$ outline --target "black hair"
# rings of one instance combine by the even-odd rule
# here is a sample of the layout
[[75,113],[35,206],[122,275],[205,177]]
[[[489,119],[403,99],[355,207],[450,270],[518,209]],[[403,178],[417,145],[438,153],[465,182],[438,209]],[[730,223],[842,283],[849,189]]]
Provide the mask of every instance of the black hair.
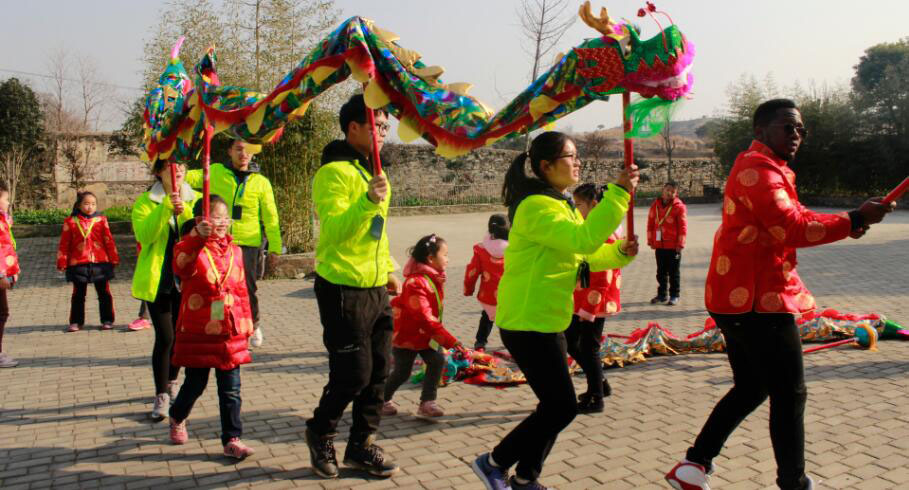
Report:
[[753,117],[753,128],[765,127],[773,121],[779,109],[799,109],[793,100],[780,98],[781,99],[771,99],[760,104],[755,111]]
[[[506,206],[513,208],[528,195],[540,192],[550,187],[541,168],[541,161],[546,160],[551,162],[557,159],[563,150],[567,142],[572,141],[567,134],[554,131],[549,131],[540,134],[533,139],[529,151],[522,153],[515,158],[506,173],[503,184],[502,193],[503,200]],[[534,177],[528,176],[525,171],[525,163],[528,158],[530,162],[530,167]]]
[[492,238],[496,239],[507,240],[509,235],[510,227],[508,221],[507,216],[503,214],[494,214],[490,216],[488,223],[488,232]]
[[447,242],[443,238],[436,235],[436,234],[432,234],[423,237],[412,247],[408,250],[408,254],[416,261],[422,263],[428,263],[428,258],[437,254],[442,244]]
[[[195,203],[193,207],[193,217],[202,217],[204,214],[204,199],[200,197]],[[209,199],[209,205],[210,209],[214,207],[214,205],[218,204],[222,204],[227,208],[227,203],[221,196],[214,194],[210,194]]]
[[80,207],[84,199],[88,196],[96,197],[95,198],[97,202],[97,196],[93,192],[89,191],[83,191],[81,192],[77,192],[76,196],[76,200],[72,208],[71,216],[74,216],[80,213]]
[[664,183],[663,187],[671,187],[675,189],[678,189],[678,186],[676,182],[674,181],[668,181]]
[[588,203],[592,203],[594,201],[602,201],[605,188],[605,186],[598,186],[593,183],[585,183],[580,185],[572,192],[576,200],[581,200]]
[[10,192],[9,188],[5,182],[0,182],[0,193],[7,192],[5,193],[9,193]]
[[[350,122],[356,122],[360,124],[365,124],[367,120],[366,110],[367,110],[363,94],[354,94],[347,102],[343,104],[339,112],[339,121],[342,131],[346,136]],[[388,113],[383,109],[376,109],[387,117]]]
[[171,163],[181,164],[179,162],[173,161],[172,163],[170,159],[157,158],[151,168],[151,173],[156,179],[160,180],[159,173],[167,167]]

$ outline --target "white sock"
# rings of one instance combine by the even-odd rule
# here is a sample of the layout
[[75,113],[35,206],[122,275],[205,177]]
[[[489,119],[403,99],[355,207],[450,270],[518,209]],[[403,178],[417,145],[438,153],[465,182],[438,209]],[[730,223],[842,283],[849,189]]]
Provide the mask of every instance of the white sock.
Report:
[[520,484],[521,485],[526,485],[531,482],[530,481],[522,478],[516,475],[514,477],[516,483]]
[[500,468],[500,465],[494,461],[491,453],[489,453],[488,457],[488,461],[491,466],[498,468]]

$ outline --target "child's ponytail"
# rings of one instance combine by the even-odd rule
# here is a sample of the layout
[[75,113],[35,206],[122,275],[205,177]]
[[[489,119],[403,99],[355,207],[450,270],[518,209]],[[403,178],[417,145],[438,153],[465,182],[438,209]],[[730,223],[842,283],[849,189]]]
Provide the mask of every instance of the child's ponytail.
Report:
[[408,250],[408,254],[417,262],[424,263],[428,263],[429,257],[433,256],[438,252],[445,240],[435,234],[431,234],[423,237],[416,244]]
[[503,214],[494,214],[490,216],[488,223],[488,233],[493,239],[508,240],[508,237],[510,229],[507,217]]

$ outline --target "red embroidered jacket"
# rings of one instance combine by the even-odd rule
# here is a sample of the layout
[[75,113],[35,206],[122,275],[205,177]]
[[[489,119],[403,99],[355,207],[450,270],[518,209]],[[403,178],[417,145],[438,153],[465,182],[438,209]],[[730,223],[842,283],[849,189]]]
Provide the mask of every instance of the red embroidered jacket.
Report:
[[15,242],[12,235],[11,225],[4,214],[0,212],[0,269],[5,277],[14,276],[20,272]]
[[443,305],[445,275],[428,265],[410,259],[403,271],[405,278],[402,294],[394,298],[391,302],[394,318],[394,328],[393,343],[395,347],[410,349],[418,351],[431,348],[430,341],[434,341],[446,348],[452,348],[458,340],[446,330],[441,321]]
[[[242,252],[229,235],[219,239],[212,236],[207,241],[193,231],[175,245],[173,266],[174,272],[182,281],[182,297],[173,352],[173,363],[179,366],[228,370],[252,361],[247,342],[254,329],[245,280]],[[217,319],[212,313],[213,303],[220,298],[224,306],[223,319]]]
[[65,219],[57,253],[57,269],[62,270],[75,265],[94,263],[110,263],[116,266],[119,262],[119,257],[115,242],[110,230],[107,218],[103,216],[86,217],[82,215],[70,216]]
[[[621,281],[621,269],[616,269],[590,273],[590,286],[582,289],[579,284],[574,291],[574,313],[586,321],[591,321],[595,318],[613,315],[621,311],[620,295]],[[611,244],[620,238],[614,233],[605,243]]]
[[[648,214],[647,229],[647,244],[653,249],[669,249],[684,248],[687,235],[687,209],[684,203],[677,197],[668,205],[664,205],[661,198],[657,198],[653,203]],[[660,239],[657,239],[657,230],[660,230]]]
[[498,285],[504,271],[504,261],[503,257],[504,251],[508,244],[507,240],[493,239],[487,236],[481,243],[475,244],[473,256],[465,271],[464,286],[464,296],[472,296],[476,288],[476,283],[479,278],[480,286],[476,297],[480,303],[493,306],[497,305]]
[[847,213],[823,214],[808,210],[799,202],[795,187],[795,175],[784,160],[779,159],[772,150],[755,140],[748,150],[739,154],[730,173],[725,189],[722,222],[715,235],[713,252],[705,289],[705,300],[708,311],[724,314],[733,314],[751,312],[804,312],[815,308],[815,300],[803,284],[796,271],[796,248],[814,246],[841,240],[849,235],[852,223]]

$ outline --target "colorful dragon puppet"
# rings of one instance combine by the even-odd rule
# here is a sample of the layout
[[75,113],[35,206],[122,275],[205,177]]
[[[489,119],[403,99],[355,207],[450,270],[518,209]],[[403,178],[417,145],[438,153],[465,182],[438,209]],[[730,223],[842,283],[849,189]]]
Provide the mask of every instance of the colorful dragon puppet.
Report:
[[285,124],[303,116],[313,98],[351,76],[365,85],[366,102],[371,108],[384,108],[400,120],[398,135],[405,143],[422,137],[435,146],[441,156],[453,157],[504,138],[538,129],[596,100],[606,100],[609,95],[630,92],[671,101],[689,94],[693,79],[690,70],[695,48],[674,24],[647,40],[642,40],[634,27],[626,22],[614,22],[604,7],[598,16],[592,15],[588,1],[580,9],[581,20],[602,34],[573,48],[496,114],[469,93],[470,83],[443,83],[441,67],[424,65],[419,54],[398,44],[398,36],[361,17],[352,17],[327,36],[268,94],[218,84],[215,53],[211,48],[197,66],[194,87],[174,54],[158,86],[148,94],[144,157],[150,160],[172,156],[184,161],[196,157],[206,124],[214,127],[214,133],[228,131],[232,136],[253,143],[268,143],[278,138]]

